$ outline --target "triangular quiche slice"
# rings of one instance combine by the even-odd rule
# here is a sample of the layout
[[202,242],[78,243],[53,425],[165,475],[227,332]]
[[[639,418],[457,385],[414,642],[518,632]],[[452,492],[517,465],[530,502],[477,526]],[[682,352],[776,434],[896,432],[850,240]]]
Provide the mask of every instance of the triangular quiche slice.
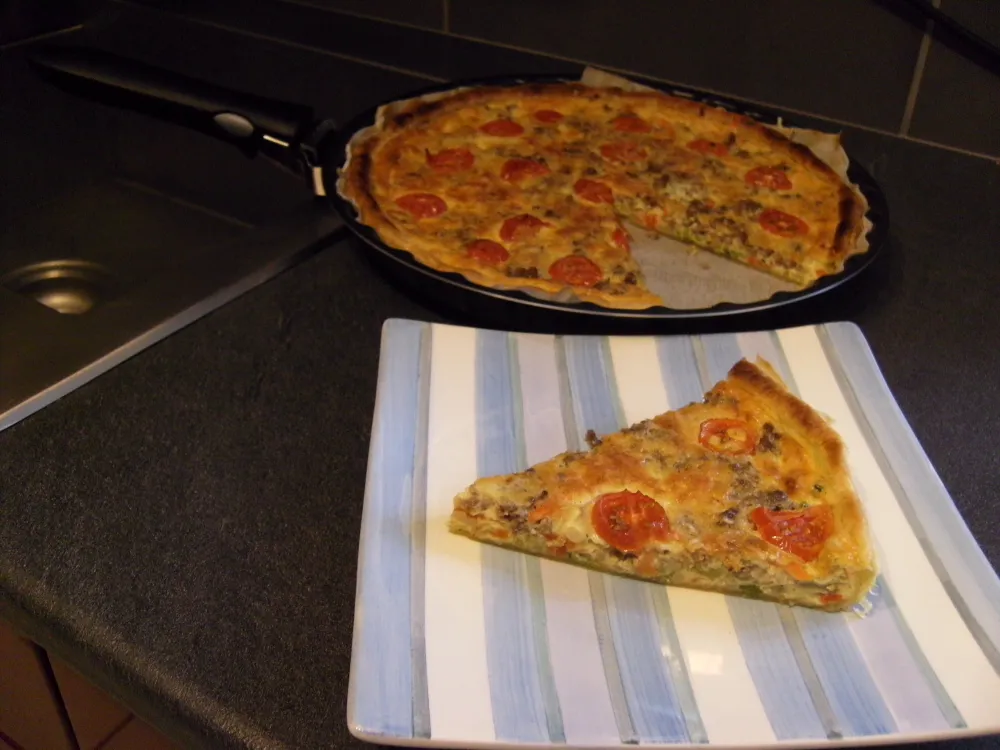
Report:
[[878,573],[865,515],[850,478],[842,440],[822,416],[790,392],[765,359],[752,363],[743,359],[697,403],[665,413],[601,438],[588,432],[589,451],[563,453],[520,473],[479,479],[455,498],[449,530],[474,539],[606,572],[661,583],[835,611],[862,607]]

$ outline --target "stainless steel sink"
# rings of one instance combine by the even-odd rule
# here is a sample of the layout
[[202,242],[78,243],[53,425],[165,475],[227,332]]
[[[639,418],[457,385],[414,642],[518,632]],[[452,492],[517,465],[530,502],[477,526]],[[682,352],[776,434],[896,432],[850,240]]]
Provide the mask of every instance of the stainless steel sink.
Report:
[[50,88],[35,78],[24,62],[24,45],[0,54],[0,270],[0,429],[6,428],[139,351],[271,277],[325,244],[340,223],[291,176],[266,164],[252,162],[193,133],[77,99]]

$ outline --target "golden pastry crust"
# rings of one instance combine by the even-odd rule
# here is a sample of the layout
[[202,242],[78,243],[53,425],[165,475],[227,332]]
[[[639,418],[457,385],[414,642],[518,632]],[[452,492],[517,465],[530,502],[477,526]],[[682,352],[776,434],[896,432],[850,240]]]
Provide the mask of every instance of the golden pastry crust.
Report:
[[455,498],[450,530],[477,540],[634,578],[835,611],[861,606],[874,583],[877,568],[861,503],[851,484],[841,439],[819,414],[788,391],[768,363],[741,361],[699,402],[644,421],[612,435],[592,439],[590,451],[564,453],[518,474],[480,479]]
[[[388,245],[410,252],[420,262],[436,270],[460,273],[475,283],[492,288],[533,290],[552,295],[571,291],[577,299],[612,308],[641,309],[663,303],[645,287],[641,269],[631,256],[625,222],[674,237],[803,286],[840,271],[850,254],[861,251],[864,205],[835,172],[807,148],[745,116],[657,92],[634,92],[566,83],[466,89],[387,106],[380,111],[377,124],[353,138],[338,189],[356,207],[360,222],[373,228]],[[440,209],[424,217],[397,202],[415,195],[440,199]],[[569,255],[588,260],[597,268],[568,278],[553,264]],[[536,223],[524,236],[504,235],[505,220],[527,215]],[[500,245],[499,255],[485,260],[469,250],[477,240]],[[466,162],[439,165],[436,160],[458,152]],[[607,193],[594,195],[579,187],[588,182]],[[498,122],[512,132],[497,135],[489,128]],[[508,172],[511,162],[521,162],[522,173]]]

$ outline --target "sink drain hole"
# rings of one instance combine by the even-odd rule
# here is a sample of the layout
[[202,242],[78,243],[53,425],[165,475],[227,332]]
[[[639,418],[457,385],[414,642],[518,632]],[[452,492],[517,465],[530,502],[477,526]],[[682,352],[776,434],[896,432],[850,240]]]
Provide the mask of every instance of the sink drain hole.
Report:
[[119,285],[114,276],[100,264],[79,260],[53,260],[20,267],[0,277],[0,285],[11,291],[24,295],[59,313],[78,315],[86,313],[118,296]]

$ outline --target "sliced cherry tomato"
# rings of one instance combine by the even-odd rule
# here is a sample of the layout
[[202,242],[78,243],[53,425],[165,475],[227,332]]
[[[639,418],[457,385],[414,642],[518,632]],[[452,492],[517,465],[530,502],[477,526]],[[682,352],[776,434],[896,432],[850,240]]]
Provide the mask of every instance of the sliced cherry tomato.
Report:
[[723,144],[705,139],[696,139],[687,144],[687,148],[706,155],[712,155],[720,157],[725,156],[728,152],[728,148]]
[[611,188],[601,182],[585,178],[583,178],[574,183],[574,192],[583,200],[594,203],[606,203],[610,204],[614,202],[614,197]]
[[588,287],[593,286],[602,280],[603,274],[600,268],[593,262],[586,258],[579,256],[566,256],[554,262],[548,269],[550,276],[554,279],[570,285]]
[[626,114],[618,117],[613,120],[614,129],[619,132],[640,133],[647,133],[652,130],[652,126],[640,117],[636,115]]
[[564,118],[563,114],[554,110],[539,110],[534,113],[534,116],[537,121],[547,124],[552,124],[558,122]]
[[530,214],[522,214],[511,218],[504,221],[500,230],[500,237],[506,242],[529,239],[535,236],[544,227],[550,224]]
[[612,242],[619,248],[626,251],[630,251],[630,236],[627,231],[620,227],[616,228],[612,234]]
[[659,571],[657,563],[660,557],[654,550],[645,550],[639,557],[636,563],[636,571],[640,576],[654,577]]
[[842,595],[834,593],[830,593],[828,594],[824,594],[820,596],[820,602],[823,604],[828,604],[837,603],[843,601],[844,597]]
[[518,136],[524,133],[524,128],[519,124],[513,121],[505,119],[498,119],[486,123],[480,127],[480,131],[488,135],[499,137],[511,137]]
[[426,157],[427,163],[435,172],[444,173],[451,173],[464,171],[472,167],[474,163],[474,155],[468,149],[461,148],[457,149],[445,149],[434,154],[427,152]]
[[641,161],[647,158],[648,154],[647,150],[635,143],[627,142],[618,142],[603,145],[600,150],[602,155],[607,159],[611,161],[623,163],[628,163]]
[[428,193],[414,193],[401,196],[394,201],[398,206],[408,212],[415,218],[420,219],[433,218],[447,212],[447,205],[443,199],[436,195]]
[[699,441],[704,447],[717,452],[732,455],[753,453],[757,440],[752,427],[745,420],[735,419],[710,419],[703,422],[700,427]]
[[500,175],[503,180],[510,182],[515,183],[525,178],[535,176],[543,176],[549,174],[551,170],[543,163],[529,159],[519,158],[512,158],[505,162],[501,169]]
[[773,190],[787,190],[792,188],[792,183],[784,170],[773,167],[760,166],[752,169],[747,172],[745,176],[745,182],[749,185],[767,188]]
[[809,225],[801,219],[795,216],[776,209],[766,209],[760,215],[758,219],[760,226],[770,233],[783,237],[789,238],[807,234],[809,230]]
[[566,542],[559,542],[555,540],[550,540],[547,545],[549,553],[557,557],[566,557],[570,551],[569,546]]
[[501,263],[509,259],[509,252],[500,244],[491,240],[485,239],[477,239],[467,245],[466,249],[468,256],[475,259],[488,264],[494,264]]
[[748,515],[765,541],[808,562],[815,560],[820,554],[825,543],[832,533],[834,522],[833,515],[827,505],[809,507],[801,510],[783,511],[771,511],[763,507],[757,507]]
[[666,541],[670,536],[671,528],[666,513],[661,505],[651,498],[641,493],[628,491],[602,495],[594,503],[591,513],[591,521],[595,531],[606,543],[623,552],[638,552],[644,549],[650,541]]

